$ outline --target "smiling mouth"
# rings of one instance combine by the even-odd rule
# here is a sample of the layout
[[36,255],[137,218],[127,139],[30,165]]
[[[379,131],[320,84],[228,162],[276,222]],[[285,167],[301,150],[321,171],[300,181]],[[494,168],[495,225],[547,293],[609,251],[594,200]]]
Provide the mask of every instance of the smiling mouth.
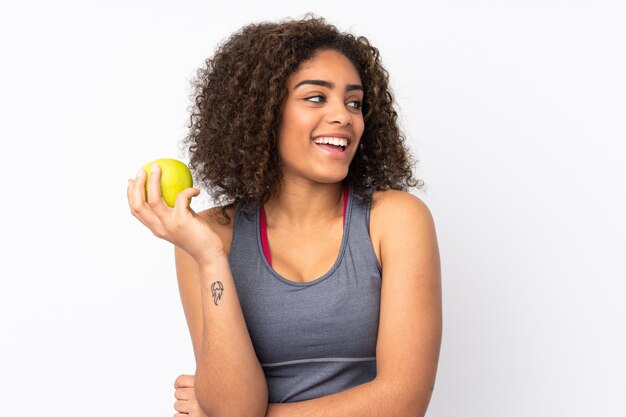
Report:
[[345,151],[350,142],[348,139],[340,137],[332,137],[318,137],[313,139],[313,142],[317,145],[329,150],[338,150]]

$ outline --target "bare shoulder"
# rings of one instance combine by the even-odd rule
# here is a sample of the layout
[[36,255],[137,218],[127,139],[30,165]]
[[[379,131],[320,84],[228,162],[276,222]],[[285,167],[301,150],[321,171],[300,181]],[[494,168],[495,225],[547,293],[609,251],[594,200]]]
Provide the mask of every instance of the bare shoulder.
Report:
[[374,191],[372,198],[372,202],[370,214],[370,230],[373,246],[382,267],[384,262],[384,246],[393,241],[403,240],[407,234],[422,233],[429,235],[434,235],[434,223],[432,215],[427,205],[418,197],[406,191],[392,190]]
[[371,216],[376,216],[377,220],[381,221],[385,224],[397,220],[397,217],[406,218],[406,216],[413,216],[423,221],[432,220],[432,215],[427,205],[418,197],[410,193],[391,189],[382,191],[375,191],[372,196]]

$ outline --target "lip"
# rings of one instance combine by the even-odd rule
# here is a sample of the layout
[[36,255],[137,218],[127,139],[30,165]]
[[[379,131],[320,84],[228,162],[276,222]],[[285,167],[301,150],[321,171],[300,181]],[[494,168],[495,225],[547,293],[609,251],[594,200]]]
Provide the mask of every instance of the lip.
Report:
[[341,151],[333,149],[328,149],[322,146],[316,145],[318,144],[313,143],[316,149],[317,149],[324,154],[329,157],[333,159],[342,160],[346,160],[349,153],[347,150],[347,146],[344,151]]

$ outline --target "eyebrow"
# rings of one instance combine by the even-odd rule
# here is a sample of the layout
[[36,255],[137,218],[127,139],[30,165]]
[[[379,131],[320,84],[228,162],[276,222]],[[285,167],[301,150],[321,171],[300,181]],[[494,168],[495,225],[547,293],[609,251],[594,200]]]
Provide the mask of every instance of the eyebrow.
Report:
[[[328,88],[333,89],[335,85],[331,82],[323,80],[303,80],[298,83],[294,88],[294,90],[303,85],[307,84],[316,85]],[[364,91],[363,86],[359,84],[347,84],[346,91],[350,91],[357,90]]]

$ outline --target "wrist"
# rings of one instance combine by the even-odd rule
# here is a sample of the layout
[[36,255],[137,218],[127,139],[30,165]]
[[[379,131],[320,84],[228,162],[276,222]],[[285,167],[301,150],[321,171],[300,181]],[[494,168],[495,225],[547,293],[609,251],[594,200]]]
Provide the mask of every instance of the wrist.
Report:
[[230,267],[228,255],[225,251],[214,252],[211,256],[206,256],[201,260],[198,261],[198,264],[201,271],[213,272],[226,266]]
[[214,251],[209,254],[202,254],[202,256],[197,258],[196,261],[201,269],[209,269],[213,268],[217,265],[223,264],[224,262],[228,263],[228,255],[224,249],[220,249]]

